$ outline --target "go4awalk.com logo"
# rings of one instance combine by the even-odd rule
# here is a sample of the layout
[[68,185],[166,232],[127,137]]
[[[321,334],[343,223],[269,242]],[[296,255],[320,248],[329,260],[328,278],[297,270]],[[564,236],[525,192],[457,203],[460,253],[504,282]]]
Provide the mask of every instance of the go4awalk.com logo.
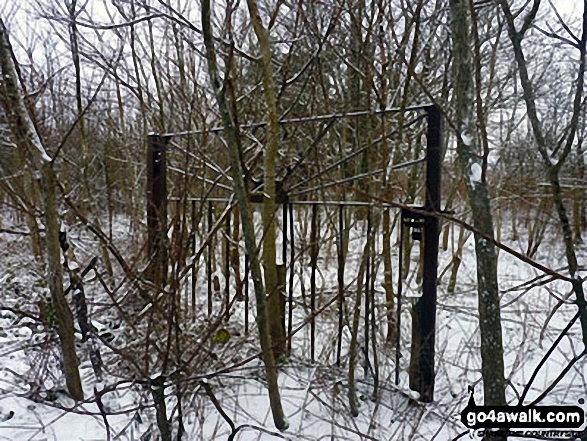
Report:
[[581,407],[576,406],[478,406],[475,402],[473,389],[469,387],[470,395],[468,404],[461,413],[461,422],[470,429],[489,428],[551,428],[555,429],[562,428],[579,428],[583,426],[585,419],[585,413]]

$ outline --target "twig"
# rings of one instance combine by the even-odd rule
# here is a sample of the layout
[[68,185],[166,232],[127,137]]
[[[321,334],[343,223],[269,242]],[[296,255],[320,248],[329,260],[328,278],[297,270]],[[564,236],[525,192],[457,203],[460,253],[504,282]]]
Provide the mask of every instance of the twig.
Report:
[[233,439],[236,432],[236,427],[234,423],[231,419],[222,408],[220,403],[214,394],[212,389],[209,383],[205,381],[201,381],[200,384],[204,389],[206,393],[212,402],[213,405],[223,418],[229,425],[231,429],[231,434],[229,439]]
[[0,234],[4,233],[5,234],[9,234],[25,236],[29,236],[32,234],[29,232],[21,231],[8,229],[0,228]]
[[577,312],[567,325],[561,332],[550,348],[543,357],[534,371],[531,376],[530,379],[524,389],[519,400],[519,405],[523,405],[524,398],[525,398],[532,384],[541,368],[545,363],[553,352],[557,346],[567,333],[577,320],[579,317],[579,312]]

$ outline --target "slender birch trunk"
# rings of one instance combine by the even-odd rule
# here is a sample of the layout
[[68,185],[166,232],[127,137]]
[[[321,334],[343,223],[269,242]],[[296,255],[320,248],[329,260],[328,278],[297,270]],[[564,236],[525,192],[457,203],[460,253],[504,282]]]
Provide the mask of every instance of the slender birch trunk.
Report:
[[275,358],[283,357],[287,352],[287,347],[285,339],[285,331],[280,319],[282,314],[276,260],[276,224],[275,220],[276,210],[276,163],[279,144],[279,125],[276,92],[269,35],[262,22],[256,0],[247,0],[248,9],[261,53],[260,62],[262,70],[262,80],[267,110],[267,143],[264,154],[264,182],[263,189],[264,195],[262,216],[264,236],[263,247],[263,261],[265,281],[265,286],[268,296],[268,317]]
[[75,344],[73,316],[64,294],[63,283],[63,270],[61,264],[61,252],[59,242],[59,224],[56,191],[56,179],[51,159],[47,154],[26,108],[18,87],[18,82],[10,44],[4,23],[0,18],[0,62],[3,79],[4,104],[6,108],[6,112],[11,121],[11,128],[18,143],[28,150],[36,171],[40,174],[40,178],[43,196],[45,231],[45,244],[48,266],[48,283],[56,316],[59,336],[64,373],[68,390],[74,400],[83,400],[84,396],[78,366],[79,362],[75,350]]
[[265,365],[269,397],[272,412],[275,425],[279,430],[285,430],[290,426],[283,412],[277,379],[278,379],[277,370],[271,344],[267,314],[265,288],[263,284],[251,208],[249,205],[248,198],[241,161],[241,149],[232,118],[230,114],[224,88],[219,76],[211,23],[210,0],[202,0],[202,26],[210,79],[219,108],[224,128],[224,135],[228,145],[235,196],[239,207],[246,250],[250,260],[250,267],[255,293],[257,313],[257,322],[263,360]]
[[[474,94],[471,25],[467,0],[450,0],[451,26],[453,41],[454,99],[458,128],[457,139],[457,150],[459,165],[465,181],[468,199],[474,227],[489,237],[494,238],[494,228],[486,179],[487,153],[479,154],[477,145],[478,134],[474,104],[480,105],[479,96]],[[502,335],[497,272],[497,258],[494,245],[483,237],[475,235],[475,248],[477,260],[477,275],[479,316],[481,339],[482,371],[485,405],[505,405],[505,388]]]
[[522,41],[526,32],[530,27],[538,11],[540,0],[534,0],[532,8],[529,13],[525,16],[520,29],[516,29],[515,18],[506,0],[497,0],[504,14],[518,69],[518,73],[523,92],[523,98],[526,104],[527,114],[534,136],[537,148],[543,160],[552,195],[554,205],[561,227],[569,273],[573,281],[572,285],[580,315],[580,321],[583,337],[583,343],[587,348],[587,305],[582,281],[577,273],[579,269],[571,224],[563,199],[559,177],[560,171],[571,151],[578,128],[580,113],[584,96],[584,86],[585,72],[587,68],[587,0],[583,0],[582,33],[577,45],[580,55],[575,94],[572,106],[572,115],[568,130],[568,135],[558,161],[554,163],[551,160],[543,127],[539,118],[533,87],[530,78],[522,45]]

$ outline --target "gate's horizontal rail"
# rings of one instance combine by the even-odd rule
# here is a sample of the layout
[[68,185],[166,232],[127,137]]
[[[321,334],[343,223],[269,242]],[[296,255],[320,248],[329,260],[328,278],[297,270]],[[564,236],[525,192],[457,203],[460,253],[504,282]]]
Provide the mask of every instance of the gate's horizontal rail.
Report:
[[[316,204],[316,205],[339,206],[383,207],[384,208],[398,208],[397,204],[364,202],[356,201],[318,200],[291,200],[286,203],[294,205],[306,205],[310,206]],[[174,202],[189,202],[193,201],[198,202],[233,203],[235,200],[228,198],[212,198],[190,197],[183,198],[177,197],[173,197],[168,200]],[[423,210],[423,207],[414,205],[415,206],[405,206],[417,210]]]
[[[426,110],[433,106],[432,104],[417,105],[400,108],[390,108],[378,110],[364,110],[360,111],[346,112],[295,118],[280,120],[278,124],[282,125],[306,123],[333,120],[331,119],[356,118],[366,116],[374,116],[412,111]],[[161,134],[164,137],[172,137],[198,135],[206,133],[218,133],[224,131],[224,127],[211,127],[213,128]],[[263,121],[255,123],[243,124],[239,127],[242,129],[250,129],[261,128],[267,126],[267,121]]]

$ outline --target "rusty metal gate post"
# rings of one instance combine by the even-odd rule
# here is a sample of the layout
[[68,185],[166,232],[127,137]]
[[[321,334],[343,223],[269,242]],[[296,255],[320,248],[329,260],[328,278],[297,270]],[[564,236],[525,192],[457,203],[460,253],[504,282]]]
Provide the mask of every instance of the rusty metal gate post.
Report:
[[[422,295],[414,306],[414,324],[417,328],[413,334],[417,341],[412,341],[412,347],[420,353],[412,353],[412,357],[416,357],[416,363],[411,363],[410,380],[410,387],[420,393],[420,402],[433,402],[435,377],[435,341],[436,319],[437,279],[439,229],[439,220],[437,216],[425,216],[423,232],[424,246],[423,280]],[[441,212],[441,144],[442,125],[440,111],[434,106],[429,106],[427,110],[426,183],[426,198],[424,209],[429,212]]]
[[145,274],[146,279],[152,282],[159,287],[163,287],[167,280],[167,267],[168,263],[167,246],[167,202],[166,163],[166,146],[170,137],[156,134],[149,134],[147,141],[147,248],[149,262]]

